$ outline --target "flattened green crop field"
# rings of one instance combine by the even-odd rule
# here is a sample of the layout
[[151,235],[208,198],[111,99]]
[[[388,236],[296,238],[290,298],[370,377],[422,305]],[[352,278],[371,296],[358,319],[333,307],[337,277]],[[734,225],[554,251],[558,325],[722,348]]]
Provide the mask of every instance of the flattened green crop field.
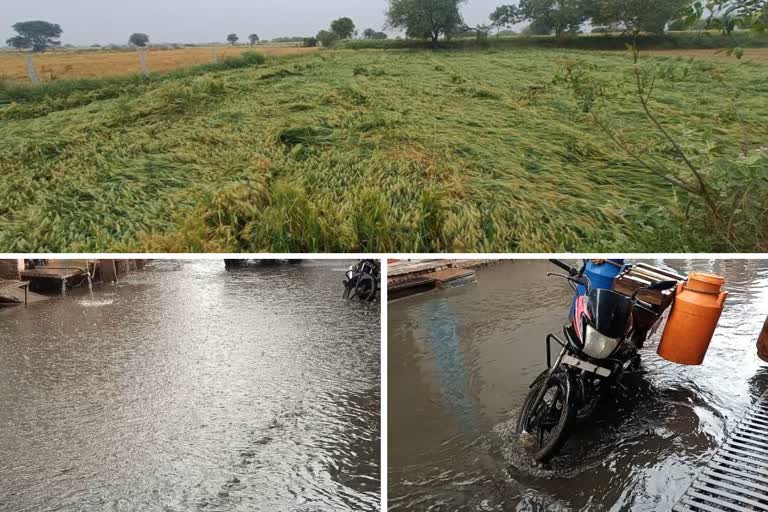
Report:
[[[273,60],[259,67],[191,74],[155,80],[108,81],[88,88],[60,85],[47,95],[0,96],[0,250],[5,251],[110,251],[409,252],[712,251],[725,248],[704,226],[687,219],[685,196],[645,170],[606,137],[581,109],[568,89],[556,80],[566,62],[580,61],[612,91],[608,109],[618,132],[633,141],[635,151],[670,159],[669,150],[644,119],[632,87],[632,60],[623,54],[533,49],[479,52],[375,51],[326,51],[307,56]],[[745,145],[765,145],[768,138],[768,64],[664,57],[642,59],[642,65],[657,70],[653,109],[695,160],[711,152],[736,158]]]

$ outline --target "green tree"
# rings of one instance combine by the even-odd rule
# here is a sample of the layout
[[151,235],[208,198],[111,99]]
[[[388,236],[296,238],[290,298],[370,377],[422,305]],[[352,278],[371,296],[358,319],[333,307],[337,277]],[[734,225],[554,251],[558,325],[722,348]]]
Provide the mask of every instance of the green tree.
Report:
[[593,23],[600,25],[618,24],[627,31],[635,33],[642,32],[663,33],[669,23],[679,16],[682,8],[689,4],[690,0],[592,0],[591,12]]
[[252,34],[250,34],[248,38],[250,42],[251,46],[254,46],[258,41],[259,43],[260,39],[258,35],[254,33]]
[[239,37],[236,34],[232,33],[234,34],[229,34],[227,37],[227,41],[233,46],[239,41]]
[[18,34],[5,42],[13,48],[22,49],[31,48],[36,52],[43,52],[47,49],[61,44],[58,39],[61,37],[62,31],[60,25],[50,23],[45,21],[35,20],[36,21],[19,22],[11,26]]
[[768,1],[765,1],[761,10],[757,11],[746,18],[737,18],[736,23],[739,26],[750,29],[757,32],[765,32],[768,28]]
[[435,46],[441,35],[448,37],[464,28],[464,23],[459,6],[467,0],[390,0],[387,16],[389,26],[396,29],[404,30],[408,38],[430,39]]
[[722,34],[728,35],[732,34],[735,29],[736,29],[738,22],[737,18],[729,15],[724,15],[711,21],[710,27],[721,30]]
[[768,0],[697,0],[693,2],[687,2],[681,18],[687,26],[705,18],[710,24],[715,20],[728,20],[724,25],[721,21],[719,26],[733,29],[738,26],[762,32],[768,28]]
[[541,36],[546,35],[550,35],[554,32],[554,28],[550,25],[548,20],[540,18],[534,20],[522,30],[524,35],[536,35]]
[[335,33],[338,39],[351,39],[355,31],[355,24],[351,19],[347,17],[343,17],[333,21],[330,26],[331,32]]
[[149,42],[149,36],[145,34],[141,33],[133,33],[129,38],[129,44],[138,47],[145,47]]
[[323,47],[330,47],[334,45],[339,39],[338,35],[334,32],[329,31],[325,30],[321,30],[317,35],[316,38],[320,43]]
[[523,21],[531,21],[530,29],[537,32],[554,33],[558,37],[567,32],[577,32],[583,23],[589,19],[588,10],[585,0],[521,0],[518,6],[510,5],[503,5],[497,8],[490,16],[492,23],[498,27],[507,27]]
[[371,28],[368,28],[363,31],[363,38],[371,40],[380,40],[388,38],[387,34],[383,32],[378,32]]
[[493,25],[500,28],[502,27],[506,27],[520,23],[523,19],[522,15],[516,5],[501,5],[495,9],[495,11],[490,14],[490,19]]
[[667,30],[674,31],[697,31],[706,30],[709,26],[706,20],[699,20],[691,24],[687,24],[684,19],[678,18],[670,23]]

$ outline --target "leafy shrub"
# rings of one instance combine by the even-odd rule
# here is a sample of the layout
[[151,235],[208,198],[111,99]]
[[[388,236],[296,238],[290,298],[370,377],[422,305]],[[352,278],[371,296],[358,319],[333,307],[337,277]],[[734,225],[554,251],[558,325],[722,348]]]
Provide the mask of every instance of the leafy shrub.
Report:
[[[605,82],[581,68],[578,62],[570,61],[565,64],[563,74],[556,79],[556,83],[564,83],[571,89],[579,106],[608,137],[612,142],[642,166],[646,172],[663,180],[680,192],[679,199],[688,221],[694,220],[702,231],[710,230],[726,243],[729,250],[748,252],[757,248],[763,251],[768,250],[768,232],[765,228],[768,218],[768,175],[764,172],[768,167],[768,150],[764,147],[747,151],[737,158],[721,156],[715,149],[717,145],[710,131],[703,132],[702,136],[710,150],[702,155],[689,155],[682,137],[664,126],[664,120],[654,110],[651,102],[659,76],[678,77],[666,67],[643,68],[638,63],[635,49],[635,62],[630,75],[636,98],[644,118],[652,129],[649,133],[646,125],[635,125],[620,132],[614,128],[613,111],[608,107],[610,96]],[[645,146],[654,145],[664,150],[664,158],[636,150],[637,145]],[[724,100],[736,106],[739,94],[732,87],[724,86]],[[705,71],[713,71],[714,63],[708,62],[692,66]],[[740,120],[739,113],[730,111],[727,122]],[[718,81],[725,82],[721,75],[714,75]],[[749,147],[745,141],[742,147]]]
[[267,60],[267,57],[263,54],[258,52],[252,51],[244,51],[239,57],[245,64],[251,66],[264,64]]

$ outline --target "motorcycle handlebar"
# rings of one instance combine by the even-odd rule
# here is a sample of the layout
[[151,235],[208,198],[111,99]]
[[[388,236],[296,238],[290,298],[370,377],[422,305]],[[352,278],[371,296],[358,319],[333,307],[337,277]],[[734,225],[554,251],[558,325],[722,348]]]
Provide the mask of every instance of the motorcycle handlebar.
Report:
[[582,276],[573,276],[557,273],[547,273],[547,276],[554,276],[561,277],[571,282],[585,287],[589,287],[590,283],[588,279]]
[[578,274],[578,270],[572,267],[571,267],[561,260],[553,259],[548,260],[553,264],[566,271],[570,276],[574,276]]

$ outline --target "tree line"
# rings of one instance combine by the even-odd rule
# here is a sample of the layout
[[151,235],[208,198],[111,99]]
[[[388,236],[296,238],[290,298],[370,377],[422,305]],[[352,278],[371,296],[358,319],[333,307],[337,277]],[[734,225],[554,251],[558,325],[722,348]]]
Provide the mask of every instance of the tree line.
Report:
[[[499,5],[489,16],[489,23],[471,26],[465,22],[460,8],[470,0],[389,0],[386,16],[386,28],[402,31],[409,39],[426,39],[435,43],[442,38],[474,36],[485,37],[493,30],[510,34],[509,28],[527,22],[526,34],[563,36],[580,33],[587,23],[591,24],[594,32],[618,32],[638,35],[642,32],[663,33],[667,30],[706,29],[718,29],[725,33],[730,33],[738,28],[760,31],[768,30],[768,0],[520,0],[516,3]],[[324,46],[333,46],[337,41],[358,36],[351,18],[340,18],[332,23],[329,30],[321,30],[316,39]],[[362,36],[367,39],[387,39],[386,33],[367,28]]]
[[390,0],[387,12],[387,23],[392,28],[405,31],[407,38],[426,39],[436,42],[442,37],[448,38],[473,33],[479,36],[486,35],[493,29],[505,29],[525,22],[530,23],[525,31],[531,34],[560,36],[571,33],[579,33],[587,22],[600,31],[662,33],[669,28],[685,29],[696,24],[703,28],[717,28],[729,33],[737,27],[763,31],[768,27],[768,0],[521,0],[514,4],[502,4],[489,15],[490,24],[471,27],[466,24],[461,13],[461,6],[468,0]]
[[[15,23],[12,27],[17,34],[6,41],[7,45],[16,49],[31,49],[35,52],[42,52],[61,45],[60,39],[63,33],[60,25],[40,20]],[[340,40],[348,39],[359,36],[353,21],[347,17],[342,17],[332,22],[329,30],[321,30],[316,37],[289,37],[277,38],[272,42],[300,42],[307,46],[317,46],[318,41],[324,46],[331,46]],[[150,37],[144,33],[134,33],[129,36],[128,45],[143,48],[149,45]],[[386,33],[367,28],[361,33],[364,39],[387,39]],[[233,46],[239,42],[240,38],[238,34],[233,33],[226,35],[226,41]],[[248,36],[249,44],[253,46],[260,42],[259,34],[253,33]]]
[[506,27],[527,21],[531,23],[530,32],[537,34],[554,34],[559,36],[565,33],[577,33],[588,20],[592,25],[602,27],[609,31],[663,33],[670,22],[680,17],[682,8],[690,4],[690,0],[521,0],[518,5],[501,5],[490,16],[492,24],[499,27]]
[[[18,34],[6,40],[6,44],[12,48],[21,50],[30,49],[35,52],[41,52],[61,46],[61,38],[63,31],[60,25],[40,20],[35,20],[15,23],[11,28]],[[132,33],[128,39],[128,45],[142,49],[150,44],[150,36],[144,33]],[[273,42],[306,42],[308,38],[298,37],[284,37],[273,40]],[[247,38],[251,47],[262,41],[257,33],[252,33]],[[226,36],[226,41],[232,45],[236,44],[240,39],[237,34],[233,33]],[[101,45],[92,45],[95,49]]]
[[[502,30],[525,22],[529,24],[526,31],[532,34],[561,36],[580,32],[588,21],[598,31],[612,31],[636,34],[640,32],[661,33],[669,29],[681,30],[688,27],[713,28],[729,33],[739,28],[761,31],[768,30],[768,0],[520,0],[516,3],[499,5],[490,15],[488,24],[469,26],[465,22],[460,9],[469,0],[389,0],[386,16],[386,28],[404,32],[407,38],[431,40],[434,44],[441,38],[461,37],[471,34],[481,37],[488,35],[492,29]],[[36,52],[59,46],[63,28],[57,24],[37,20],[17,23],[12,26],[17,35],[5,41],[10,47],[18,49],[31,49]],[[286,41],[303,42],[305,46],[332,46],[339,41],[360,36],[354,23],[348,16],[333,20],[328,29],[321,30],[314,38],[278,38]],[[129,45],[143,48],[149,44],[149,35],[136,33],[129,36]],[[361,33],[364,39],[387,39],[387,33],[368,28]],[[233,32],[225,39],[234,46],[241,39]],[[247,37],[252,47],[261,40],[256,32]]]

